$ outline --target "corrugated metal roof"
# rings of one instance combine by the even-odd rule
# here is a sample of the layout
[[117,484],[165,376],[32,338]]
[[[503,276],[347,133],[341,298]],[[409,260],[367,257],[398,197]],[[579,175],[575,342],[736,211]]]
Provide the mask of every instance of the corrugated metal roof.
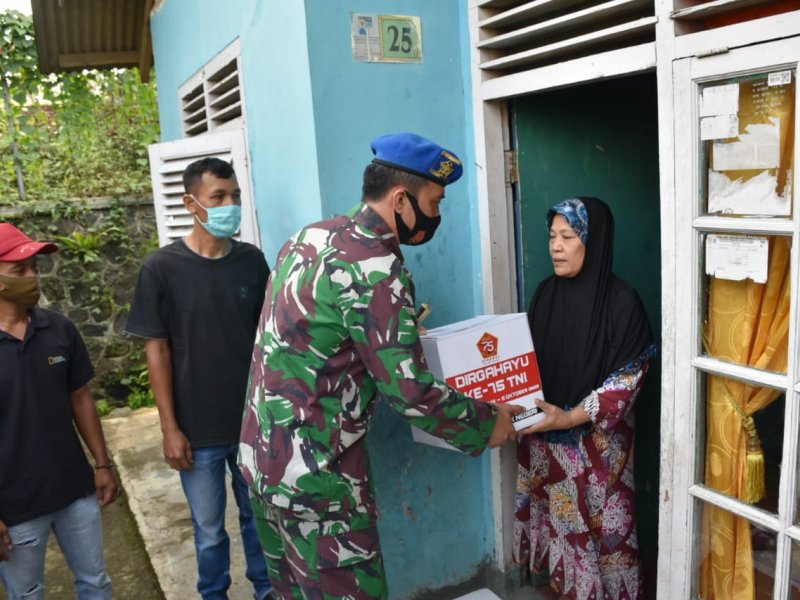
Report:
[[40,70],[46,73],[79,70],[86,68],[139,67],[142,80],[147,82],[152,64],[152,49],[149,20],[154,0],[31,0],[33,18]]

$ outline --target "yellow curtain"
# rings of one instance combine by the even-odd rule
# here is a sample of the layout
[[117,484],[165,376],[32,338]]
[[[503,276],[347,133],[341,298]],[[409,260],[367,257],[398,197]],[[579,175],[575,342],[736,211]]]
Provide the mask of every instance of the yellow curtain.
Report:
[[[770,254],[767,284],[757,284],[750,280],[736,281],[711,278],[709,298],[707,342],[709,354],[717,358],[766,370],[785,372],[787,364],[790,298],[790,239],[785,237],[770,238]],[[705,480],[707,486],[736,498],[742,498],[745,483],[746,441],[741,418],[731,403],[736,402],[745,415],[751,416],[777,398],[781,393],[770,388],[753,387],[731,379],[709,376],[707,382],[707,438]],[[700,567],[700,592],[704,600],[753,600],[755,592],[750,527],[747,521],[710,505],[705,505],[702,518],[702,561]]]

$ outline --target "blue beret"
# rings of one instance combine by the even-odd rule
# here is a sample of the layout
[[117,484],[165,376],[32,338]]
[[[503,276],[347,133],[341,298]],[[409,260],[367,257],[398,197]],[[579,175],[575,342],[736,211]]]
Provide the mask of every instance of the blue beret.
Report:
[[371,143],[371,148],[375,156],[373,162],[399,169],[419,176],[444,186],[453,183],[459,179],[463,173],[463,168],[460,159],[453,153],[443,148],[434,142],[421,136],[410,133],[398,133],[381,136]]

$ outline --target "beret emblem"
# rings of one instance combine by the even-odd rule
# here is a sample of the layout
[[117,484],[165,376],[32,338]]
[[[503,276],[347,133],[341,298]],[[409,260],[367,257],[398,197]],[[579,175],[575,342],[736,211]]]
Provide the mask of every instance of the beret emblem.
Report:
[[432,167],[428,170],[432,175],[446,181],[453,171],[456,164],[460,165],[461,161],[457,157],[446,151],[442,151],[439,161],[439,165],[437,169]]

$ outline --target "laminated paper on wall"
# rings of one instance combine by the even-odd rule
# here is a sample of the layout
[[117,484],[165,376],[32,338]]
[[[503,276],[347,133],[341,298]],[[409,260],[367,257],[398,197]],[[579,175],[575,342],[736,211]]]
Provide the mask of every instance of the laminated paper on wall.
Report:
[[[514,428],[520,430],[533,424],[545,416],[535,405],[534,398],[543,399],[541,381],[527,319],[523,312],[505,315],[486,315],[430,330],[420,339],[431,372],[462,393],[481,401],[517,404],[525,407],[526,411],[515,417]],[[452,449],[447,443],[412,426],[412,433],[415,441]]]

